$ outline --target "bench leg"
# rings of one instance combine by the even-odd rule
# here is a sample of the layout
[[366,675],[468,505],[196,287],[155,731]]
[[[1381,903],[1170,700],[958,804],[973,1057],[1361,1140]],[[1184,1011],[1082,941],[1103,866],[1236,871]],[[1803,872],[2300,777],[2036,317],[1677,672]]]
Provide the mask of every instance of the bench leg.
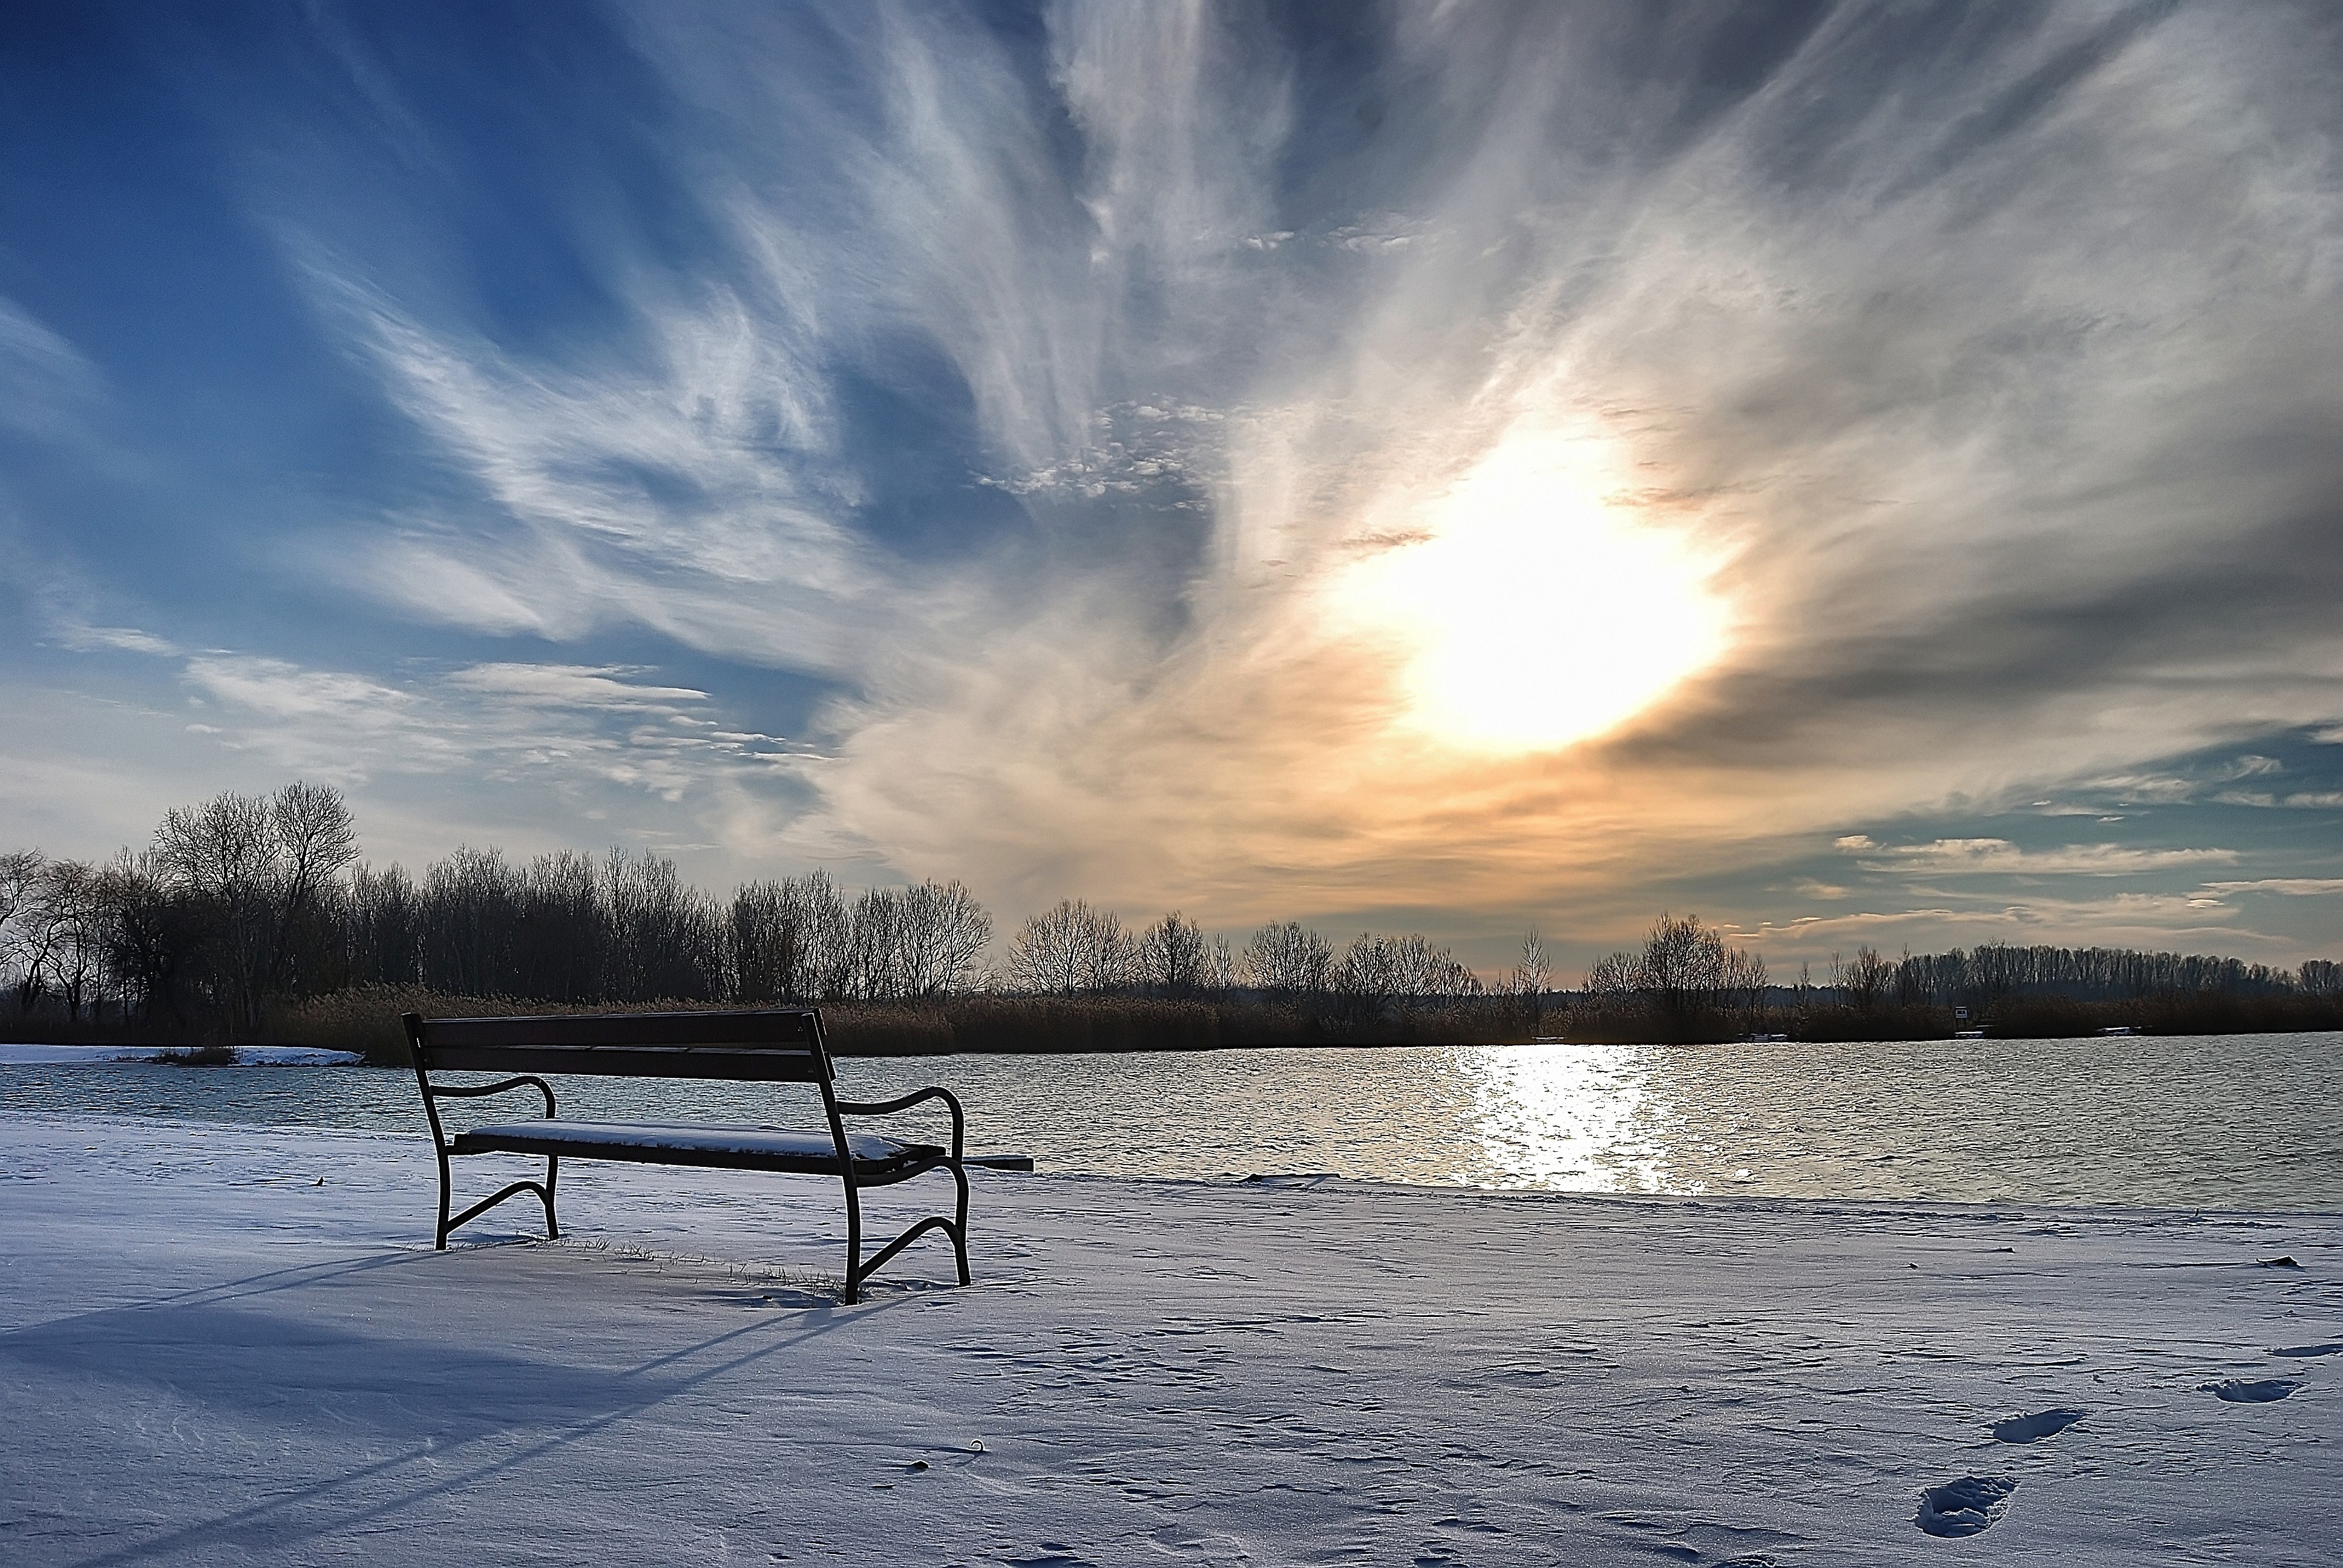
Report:
[[968,1230],[969,1183],[963,1168],[957,1165],[946,1166],[955,1180],[957,1191],[954,1218],[933,1215],[921,1219],[884,1246],[866,1262],[860,1256],[860,1215],[858,1191],[850,1185],[847,1196],[849,1235],[849,1267],[842,1301],[850,1304],[858,1299],[859,1286],[914,1241],[933,1230],[944,1232],[953,1244],[959,1282],[964,1286],[971,1282],[967,1244]]
[[971,1282],[967,1246],[970,1189],[964,1168],[955,1163],[950,1169],[958,1188],[955,1222],[950,1232],[955,1250],[959,1281],[964,1287]]
[[525,1181],[513,1182],[450,1219],[451,1182],[447,1158],[443,1149],[439,1154],[439,1202],[434,1250],[446,1251],[451,1231],[508,1199],[528,1191],[539,1197],[545,1216],[548,1240],[559,1239],[555,1209],[555,1191],[558,1179],[558,1156],[548,1155],[546,1175],[542,1182]]
[[858,1286],[864,1274],[860,1261],[860,1221],[859,1193],[850,1180],[846,1183],[845,1195],[848,1223],[847,1266],[841,1300],[844,1304],[853,1304],[858,1299]]

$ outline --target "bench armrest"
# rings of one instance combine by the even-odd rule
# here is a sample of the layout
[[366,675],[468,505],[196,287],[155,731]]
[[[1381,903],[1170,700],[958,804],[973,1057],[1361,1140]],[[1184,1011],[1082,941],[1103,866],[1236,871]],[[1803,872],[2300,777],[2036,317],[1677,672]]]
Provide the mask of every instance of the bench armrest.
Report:
[[949,1108],[952,1124],[951,1159],[956,1165],[961,1159],[964,1136],[964,1114],[960,1101],[950,1091],[938,1087],[930,1087],[890,1101],[875,1102],[836,1101],[836,1109],[842,1114],[867,1115],[883,1115],[901,1111],[928,1101],[941,1101]]
[[496,1094],[524,1087],[535,1087],[543,1095],[546,1117],[549,1119],[556,1114],[556,1102],[553,1090],[541,1077],[519,1076],[484,1085],[468,1086],[450,1086],[427,1082],[427,1092],[434,1099],[446,1097],[472,1098]]

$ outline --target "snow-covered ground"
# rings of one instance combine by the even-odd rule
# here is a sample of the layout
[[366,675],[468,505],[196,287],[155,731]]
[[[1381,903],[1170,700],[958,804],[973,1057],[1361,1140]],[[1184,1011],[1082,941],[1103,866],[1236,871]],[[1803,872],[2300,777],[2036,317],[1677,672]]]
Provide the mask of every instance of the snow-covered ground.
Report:
[[[942,1243],[918,1246],[851,1308],[829,1295],[843,1225],[833,1183],[789,1178],[587,1165],[564,1169],[564,1242],[523,1241],[532,1209],[510,1205],[444,1255],[428,1248],[434,1172],[419,1141],[376,1134],[23,1117],[0,1119],[0,1553],[9,1564],[712,1563],[2334,1563],[2343,1553],[2343,1217],[1483,1193],[1295,1178],[1234,1185],[978,1173],[972,1288],[953,1289]],[[471,1161],[458,1179],[485,1191],[489,1161]]]
[[[192,1048],[144,1046],[0,1043],[0,1065],[97,1065],[167,1061],[188,1059]],[[362,1060],[358,1053],[301,1046],[244,1045],[233,1048],[233,1061],[223,1065],[251,1066],[307,1066],[356,1064]]]

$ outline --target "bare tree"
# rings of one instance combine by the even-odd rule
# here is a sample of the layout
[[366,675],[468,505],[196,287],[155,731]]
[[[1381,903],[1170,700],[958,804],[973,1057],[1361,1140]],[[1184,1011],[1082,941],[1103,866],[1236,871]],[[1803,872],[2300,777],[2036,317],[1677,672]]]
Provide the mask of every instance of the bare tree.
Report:
[[353,974],[361,980],[395,985],[419,984],[424,977],[422,895],[409,877],[396,863],[379,873],[365,864],[358,867],[352,877],[345,940]]
[[851,907],[850,930],[850,975],[848,992],[860,1000],[890,1000],[905,994],[907,946],[905,902],[899,889],[872,889],[862,892]]
[[431,990],[460,995],[487,996],[508,992],[518,983],[511,949],[523,889],[521,879],[494,847],[484,850],[460,846],[452,855],[427,867],[421,897],[423,980]]
[[206,935],[204,913],[187,896],[172,892],[154,872],[149,857],[136,856],[125,849],[101,873],[100,900],[106,910],[106,964],[126,1006],[152,1020],[160,1007],[175,1023],[183,1027],[191,1021],[184,1005],[183,990],[190,966],[197,962]]
[[297,984],[297,961],[328,887],[357,858],[356,830],[347,805],[336,789],[297,781],[266,797],[224,793],[197,808],[173,809],[156,829],[149,864],[164,885],[198,901],[210,918],[219,998],[236,1024],[256,1029],[266,998]]
[[511,955],[516,993],[551,1000],[583,1000],[598,998],[607,987],[616,932],[603,877],[590,856],[571,850],[537,856],[521,873],[516,893]]
[[1615,1010],[1636,997],[1636,960],[1624,951],[1615,951],[1595,961],[1587,973],[1581,990],[1589,1001],[1601,1008]]
[[95,1016],[102,999],[105,949],[100,880],[96,869],[85,861],[50,860],[44,869],[37,902],[43,930],[38,970],[45,978],[44,989],[53,991],[65,1007],[68,1020],[78,1021],[86,1005]]
[[1212,946],[1200,927],[1174,910],[1150,926],[1139,940],[1138,955],[1140,974],[1143,983],[1165,997],[1184,997],[1212,990]]
[[19,1011],[29,1014],[39,999],[45,983],[43,974],[48,934],[40,896],[48,862],[39,850],[17,850],[0,855],[0,965],[17,998]]
[[738,890],[727,913],[727,932],[731,992],[738,1000],[800,1001],[835,1000],[853,994],[855,958],[852,917],[827,872],[818,869],[799,877],[749,884]]
[[903,890],[904,994],[923,997],[950,994],[969,988],[992,934],[992,920],[965,885],[956,879],[946,882],[926,881]]
[[1215,934],[1204,957],[1204,988],[1208,993],[1220,997],[1232,990],[1240,983],[1239,961],[1226,936]]
[[1137,973],[1137,944],[1114,911],[1095,910],[1082,900],[1069,899],[1045,913],[1030,917],[1010,946],[1009,967],[1011,979],[1020,989],[1037,992],[1068,994],[1110,990],[1131,983]]
[[1887,995],[1895,978],[1896,966],[1885,961],[1874,948],[1859,945],[1854,962],[1843,966],[1834,960],[1834,981],[1845,1003],[1859,1013],[1867,1014],[1875,1010]]
[[726,930],[728,991],[733,1001],[747,1003],[802,1000],[811,993],[807,982],[802,916],[793,899],[793,882],[760,880],[739,886],[727,908]]
[[1534,1036],[1541,1026],[1545,1006],[1545,998],[1552,986],[1552,973],[1539,932],[1534,928],[1524,934],[1515,965],[1508,979],[1507,989],[1520,1008]]
[[1721,933],[1694,917],[1663,916],[1651,929],[1640,953],[1615,952],[1598,961],[1588,972],[1584,988],[1586,1003],[1597,1011],[1643,1010],[1651,1026],[1673,1039],[1697,1039],[1728,1022],[1744,1022],[1762,1015],[1766,979],[1762,958],[1726,944]]
[[710,897],[682,881],[675,862],[647,850],[633,856],[614,848],[604,866],[604,886],[612,934],[608,993],[622,1000],[707,1000],[720,995],[722,985],[722,918]]
[[1391,1011],[1406,1012],[1422,1000],[1476,994],[1483,989],[1480,980],[1447,950],[1418,933],[1395,938],[1363,933],[1350,946],[1332,970],[1328,986],[1356,1021],[1366,1021]]
[[1263,990],[1285,995],[1320,994],[1329,989],[1334,959],[1329,943],[1318,933],[1293,921],[1282,924],[1271,923],[1259,928],[1249,940],[1242,959],[1242,971],[1251,983]]

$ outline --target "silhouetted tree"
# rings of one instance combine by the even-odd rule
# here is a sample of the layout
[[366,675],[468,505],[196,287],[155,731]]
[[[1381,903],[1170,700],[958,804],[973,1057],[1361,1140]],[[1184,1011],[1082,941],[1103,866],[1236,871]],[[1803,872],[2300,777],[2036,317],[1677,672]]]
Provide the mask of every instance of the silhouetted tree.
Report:
[[1247,943],[1241,962],[1241,973],[1253,985],[1271,992],[1292,996],[1318,994],[1326,991],[1332,977],[1333,956],[1329,943],[1320,934],[1294,921],[1269,924],[1258,929]]
[[1514,998],[1533,1036],[1542,1026],[1546,996],[1552,986],[1552,973],[1539,932],[1534,928],[1524,934],[1517,960],[1507,980],[1507,991]]
[[1009,957],[1009,977],[1018,988],[1035,992],[1070,994],[1111,990],[1131,983],[1137,975],[1137,944],[1114,911],[1095,910],[1082,900],[1068,900],[1045,913],[1030,917],[1011,943]]
[[148,865],[160,884],[194,900],[209,918],[211,966],[216,999],[236,1025],[257,1028],[266,999],[299,985],[298,964],[327,895],[326,890],[357,858],[355,827],[347,807],[337,789],[296,781],[266,797],[224,793],[197,808],[173,809],[156,829]]
[[1167,997],[1185,997],[1213,990],[1212,971],[1213,952],[1212,942],[1199,926],[1174,910],[1151,925],[1140,938],[1138,953],[1141,980],[1151,989]]

